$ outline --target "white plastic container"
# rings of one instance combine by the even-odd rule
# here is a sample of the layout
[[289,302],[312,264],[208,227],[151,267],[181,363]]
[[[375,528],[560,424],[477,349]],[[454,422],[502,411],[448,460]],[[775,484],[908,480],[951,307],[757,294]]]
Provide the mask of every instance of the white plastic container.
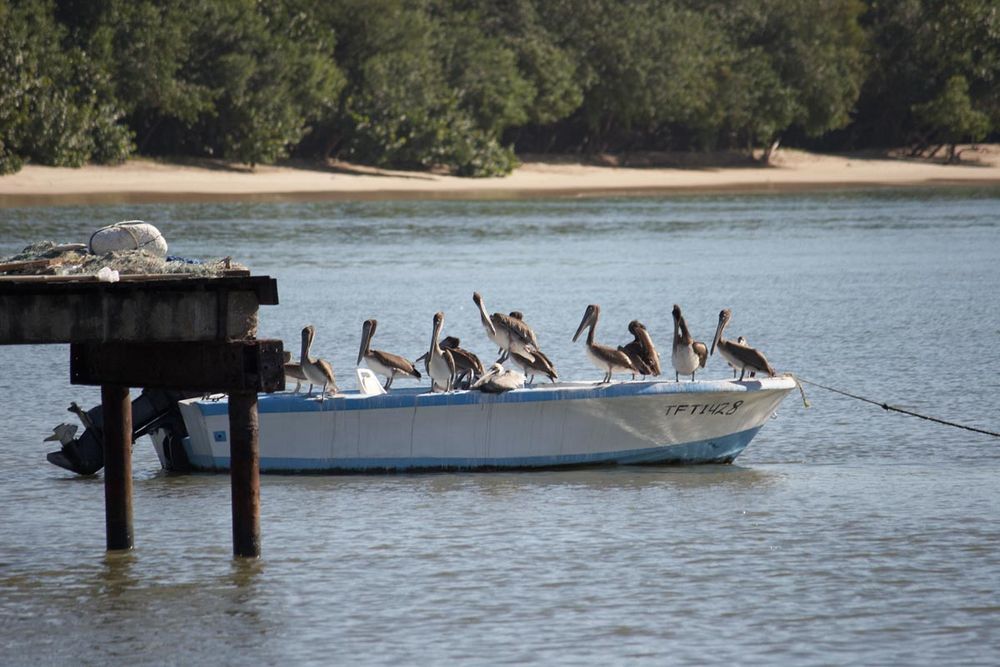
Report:
[[119,222],[99,229],[91,237],[88,244],[90,253],[100,255],[114,251],[143,249],[160,257],[165,257],[168,249],[166,241],[161,233],[154,225],[137,220]]

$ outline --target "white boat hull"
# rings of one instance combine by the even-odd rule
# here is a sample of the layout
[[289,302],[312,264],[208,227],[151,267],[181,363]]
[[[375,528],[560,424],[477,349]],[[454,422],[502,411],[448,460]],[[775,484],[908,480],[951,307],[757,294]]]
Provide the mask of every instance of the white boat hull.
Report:
[[[745,448],[796,383],[785,377],[743,381],[580,383],[550,384],[494,395],[473,391],[430,394],[425,388],[396,389],[384,395],[370,396],[349,392],[324,400],[286,393],[259,396],[260,464],[261,472],[383,472],[437,470],[513,469],[622,464],[690,464],[731,462]],[[185,453],[193,469],[208,471],[229,470],[229,426],[227,402],[193,399],[179,403],[189,435],[184,441]]]

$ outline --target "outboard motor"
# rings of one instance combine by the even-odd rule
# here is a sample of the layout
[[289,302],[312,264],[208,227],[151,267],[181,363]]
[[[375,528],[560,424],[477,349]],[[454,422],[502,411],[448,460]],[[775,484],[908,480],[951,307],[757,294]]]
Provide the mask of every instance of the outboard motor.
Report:
[[[81,475],[93,475],[103,467],[103,420],[102,407],[98,405],[86,411],[73,402],[68,410],[76,414],[85,427],[84,433],[78,438],[73,438],[78,428],[73,424],[60,424],[53,429],[53,434],[44,441],[59,441],[62,449],[47,454],[47,460],[51,463]],[[178,400],[202,395],[200,392],[183,392],[154,389],[144,389],[132,402],[133,441],[155,429],[166,430],[164,442],[167,455],[177,468],[184,467],[183,449],[178,445],[187,434],[178,406]]]

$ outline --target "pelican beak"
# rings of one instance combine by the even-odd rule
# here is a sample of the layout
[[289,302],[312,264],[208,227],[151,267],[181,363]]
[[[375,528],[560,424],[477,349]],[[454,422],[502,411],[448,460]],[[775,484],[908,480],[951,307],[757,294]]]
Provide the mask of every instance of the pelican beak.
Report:
[[371,320],[364,321],[363,327],[361,343],[357,360],[356,365],[360,365],[366,351],[367,351],[371,336],[373,335]]
[[721,312],[718,325],[717,330],[708,356],[712,356],[716,347],[718,343],[721,338],[723,331],[727,323],[727,318]]
[[589,323],[592,315],[592,309],[589,305],[586,311],[582,320],[572,339],[573,343],[577,341],[580,335]]
[[491,337],[496,337],[496,330],[491,318],[488,315],[483,304],[482,297],[478,292],[474,292],[473,299],[480,311],[481,317],[484,324],[489,329]]

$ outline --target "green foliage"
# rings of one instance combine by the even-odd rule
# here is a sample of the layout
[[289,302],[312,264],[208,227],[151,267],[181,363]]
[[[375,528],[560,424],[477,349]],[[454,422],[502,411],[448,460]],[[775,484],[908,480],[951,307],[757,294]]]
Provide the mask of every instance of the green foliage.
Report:
[[376,165],[443,170],[466,176],[505,174],[517,165],[510,139],[523,149],[611,150],[766,146],[778,138],[836,138],[856,145],[975,141],[1000,128],[1000,17],[995,0],[549,0],[227,0],[0,0],[0,174],[17,170],[25,160],[54,165],[121,161],[131,153],[133,137],[143,153],[212,156],[253,164],[274,162],[290,154],[344,158]]
[[966,96],[959,94],[960,83],[951,83],[955,77],[963,77],[967,86],[967,104],[987,116],[989,124],[987,133],[1000,128],[1000,15],[995,0],[953,0],[946,2],[931,0],[881,0],[870,4],[864,20],[872,37],[872,66],[859,101],[855,135],[859,143],[892,146],[910,142],[922,147],[933,139],[932,134],[944,126],[927,123],[928,105],[948,92],[961,106],[966,104]]
[[866,41],[857,21],[864,8],[857,0],[834,0],[818,3],[807,0],[736,0],[717,4],[712,10],[727,37],[717,76],[719,93],[710,121],[732,136],[741,138],[748,146],[767,145],[791,128],[798,128],[808,136],[817,136],[847,124],[865,74],[864,46]]
[[477,28],[476,13],[444,12],[444,20],[421,3],[392,0],[347,0],[330,9],[327,20],[340,39],[336,53],[349,78],[335,116],[319,125],[330,137],[324,145],[334,146],[343,157],[384,166],[421,167],[445,167],[460,175],[481,176],[509,173],[515,163],[512,151],[499,145],[499,134],[509,125],[526,120],[525,100],[534,99],[528,83],[517,73],[515,53]]
[[718,47],[718,34],[714,32],[706,15],[674,4],[648,0],[621,3],[610,0],[559,0],[542,5],[546,24],[571,51],[581,66],[577,78],[584,91],[580,113],[595,140],[600,144],[617,130],[654,131],[667,123],[693,123],[704,114],[716,90],[711,76]]
[[914,115],[919,122],[929,129],[930,134],[941,141],[951,145],[950,157],[953,161],[956,157],[955,144],[964,140],[978,141],[985,137],[991,127],[988,115],[973,108],[969,93],[969,84],[963,76],[956,75],[948,79],[939,95],[927,102],[914,107]]
[[18,170],[25,159],[52,166],[79,166],[89,161],[109,163],[123,161],[131,151],[131,132],[118,123],[121,114],[109,93],[109,79],[107,73],[90,61],[79,47],[63,47],[66,30],[54,21],[53,4],[46,2],[15,3],[2,0],[0,4],[0,160],[0,173]]

